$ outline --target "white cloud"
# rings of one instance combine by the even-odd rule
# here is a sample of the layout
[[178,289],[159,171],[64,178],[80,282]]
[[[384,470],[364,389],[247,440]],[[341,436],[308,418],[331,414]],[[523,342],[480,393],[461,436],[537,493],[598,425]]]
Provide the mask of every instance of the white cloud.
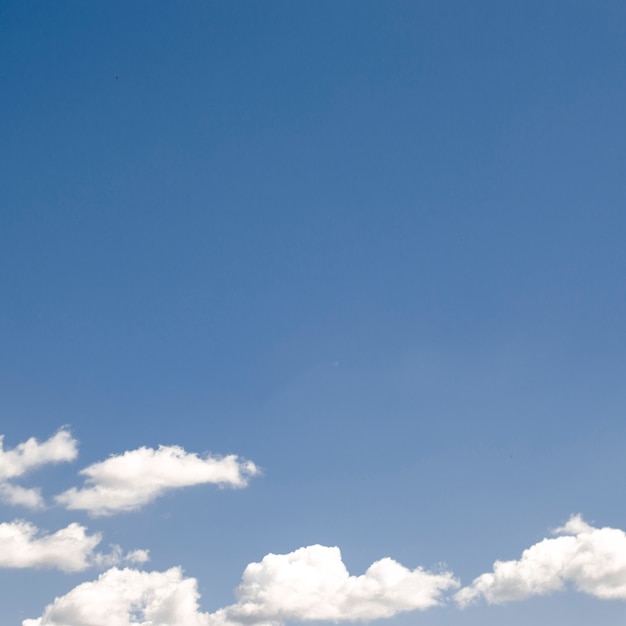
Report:
[[44,502],[39,489],[33,488],[26,488],[12,484],[8,480],[20,477],[32,470],[46,464],[74,461],[78,453],[77,447],[78,443],[67,430],[62,429],[47,440],[41,443],[35,438],[31,438],[12,449],[4,450],[3,443],[4,436],[0,434],[0,499],[8,504],[24,506],[33,509],[43,508]]
[[157,450],[144,447],[117,455],[83,469],[80,473],[86,477],[85,486],[81,489],[72,488],[57,496],[56,501],[69,509],[84,510],[95,516],[111,515],[119,512],[135,510],[152,501],[168,490],[205,483],[210,483],[232,487],[244,487],[249,478],[260,472],[252,461],[242,461],[235,455],[220,457],[209,456],[202,458],[177,446],[160,446]]
[[339,548],[314,545],[283,555],[267,554],[260,563],[252,563],[245,569],[241,584],[237,590],[238,603],[222,611],[231,621],[258,622],[327,620],[334,621],[370,620],[392,616],[403,611],[422,610],[439,604],[442,591],[459,586],[450,572],[432,573],[419,568],[410,570],[392,559],[386,558],[374,562],[362,576],[351,576],[342,560]]
[[84,570],[89,566],[89,562],[95,548],[100,543],[101,538],[99,534],[88,535],[85,528],[77,524],[71,524],[53,534],[41,534],[33,524],[25,521],[18,520],[13,522],[0,524],[0,567],[11,568],[54,568],[69,572]]
[[129,563],[142,564],[150,561],[149,550],[143,549],[138,549],[127,553],[124,557],[124,561]]
[[463,607],[482,597],[490,604],[495,604],[524,599],[534,595],[544,595],[564,589],[568,583],[578,590],[602,599],[626,599],[626,533],[620,529],[591,527],[578,515],[571,517],[567,524],[554,532],[561,536],[545,539],[525,550],[519,560],[495,561],[492,572],[483,574],[475,579],[472,584],[458,592],[455,597],[458,604]]
[[138,550],[124,556],[119,546],[113,546],[110,554],[95,553],[95,548],[102,541],[99,533],[89,535],[86,528],[76,523],[72,523],[65,528],[51,534],[44,533],[31,523],[21,520],[16,520],[9,523],[0,523],[0,568],[26,568],[57,569],[67,572],[75,572],[84,570],[93,565],[110,566],[124,561],[135,562],[142,562],[148,559],[148,551]]
[[49,439],[40,444],[36,438],[31,438],[12,449],[4,451],[3,446],[4,435],[0,435],[0,478],[4,480],[21,476],[30,470],[45,464],[72,461],[77,457],[77,442],[67,430],[61,429]]
[[100,576],[97,580],[80,584],[64,596],[58,598],[46,608],[40,618],[23,620],[23,626],[147,626],[208,626],[208,616],[198,611],[198,595],[196,579],[183,577],[180,568],[173,568],[163,572],[143,572],[132,569],[122,569],[112,568]]
[[39,488],[26,488],[8,483],[0,483],[0,499],[7,504],[22,506],[32,509],[40,509],[44,507],[44,501]]
[[24,621],[23,626],[140,626],[147,624],[154,626],[238,626],[243,624],[261,626],[282,624],[286,621],[365,621],[392,616],[402,611],[422,610],[439,604],[443,592],[459,585],[449,572],[431,573],[419,568],[411,570],[388,558],[377,561],[362,576],[350,576],[343,562],[338,548],[315,545],[299,549],[289,554],[281,555],[268,554],[260,563],[251,563],[244,571],[242,582],[237,591],[237,603],[211,614],[199,612],[197,584],[194,578],[183,578],[180,568],[173,568],[165,572],[143,572],[132,569],[110,569],[93,582],[83,583],[47,607],[40,618]]
[[111,545],[109,553],[93,553],[91,560],[92,564],[100,568],[108,568],[119,565],[121,563],[142,564],[150,560],[149,550],[138,549],[125,554],[119,545]]

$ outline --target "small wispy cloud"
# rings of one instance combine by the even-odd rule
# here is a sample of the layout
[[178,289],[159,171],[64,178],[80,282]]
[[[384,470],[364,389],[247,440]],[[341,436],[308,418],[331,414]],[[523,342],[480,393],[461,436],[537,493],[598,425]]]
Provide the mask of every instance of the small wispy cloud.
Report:
[[145,563],[150,560],[149,550],[139,549],[124,553],[123,549],[118,545],[110,545],[110,552],[104,553],[99,552],[93,554],[90,560],[93,565],[103,569],[114,567],[123,563],[140,565]]
[[253,462],[241,460],[235,455],[221,457],[208,455],[204,459],[194,453],[188,453],[180,446],[161,446],[156,449],[143,447],[114,456],[83,469],[80,474],[86,477],[85,486],[79,489],[72,488],[56,496],[56,502],[72,510],[83,510],[94,516],[107,516],[122,512],[137,510],[167,492],[179,488],[207,483],[236,488],[246,486],[250,477],[257,475],[260,471]]

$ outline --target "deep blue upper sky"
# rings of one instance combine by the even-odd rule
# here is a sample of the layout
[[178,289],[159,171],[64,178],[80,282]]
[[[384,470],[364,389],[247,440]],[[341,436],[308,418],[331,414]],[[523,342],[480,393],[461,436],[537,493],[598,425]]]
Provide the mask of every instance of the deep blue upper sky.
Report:
[[[262,465],[265,474],[244,492],[177,495],[145,514],[94,524],[117,542],[140,543],[148,532],[155,568],[181,564],[204,583],[203,600],[211,610],[227,601],[244,564],[263,555],[317,542],[342,546],[347,563],[359,571],[385,554],[413,566],[444,561],[467,582],[498,558],[512,558],[574,511],[622,529],[626,524],[623,504],[626,331],[626,122],[626,7],[616,0],[495,2],[1,2],[0,23],[0,430],[12,446],[32,435],[44,439],[65,423],[82,443],[78,467],[141,445],[179,444],[190,450],[240,454]],[[583,625],[604,610],[603,624],[622,624],[624,608],[589,600],[586,611],[564,598],[530,608],[419,615],[424,624],[492,624],[532,619]],[[42,597],[8,607],[6,621],[33,615],[76,581],[38,573]],[[77,518],[67,512],[48,511],[36,520],[49,529]],[[65,485],[73,474],[57,468],[45,480]],[[15,596],[33,594],[23,573]],[[202,536],[209,557],[189,547]],[[3,520],[16,514],[3,506]]]

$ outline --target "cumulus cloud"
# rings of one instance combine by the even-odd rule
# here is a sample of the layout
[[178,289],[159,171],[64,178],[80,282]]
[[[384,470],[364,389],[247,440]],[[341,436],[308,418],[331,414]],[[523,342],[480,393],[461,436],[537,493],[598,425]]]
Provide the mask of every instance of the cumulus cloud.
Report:
[[78,453],[77,447],[78,443],[67,430],[62,429],[45,441],[40,443],[37,439],[31,438],[12,449],[4,450],[3,442],[4,436],[0,434],[0,499],[8,504],[24,506],[33,509],[41,508],[45,505],[39,489],[22,487],[7,481],[23,476],[29,471],[46,464],[74,461]]
[[9,483],[0,483],[0,499],[7,504],[22,506],[32,509],[40,509],[45,506],[44,501],[39,488],[26,488]]
[[77,442],[66,429],[61,429],[49,439],[41,443],[34,437],[29,439],[25,442],[18,444],[15,448],[4,451],[3,446],[4,435],[0,435],[0,478],[4,480],[21,476],[30,470],[45,464],[72,461],[77,457]]
[[580,515],[575,515],[562,527],[555,530],[556,537],[545,539],[525,550],[519,560],[495,561],[492,572],[482,574],[469,585],[458,592],[455,597],[458,604],[463,607],[482,597],[490,604],[497,604],[515,600],[522,600],[534,595],[544,595],[564,589],[569,584],[578,590],[602,599],[626,599],[626,533],[620,529],[608,528],[596,528],[586,523]]
[[419,567],[412,571],[388,557],[374,562],[362,576],[351,576],[342,560],[339,548],[312,545],[284,555],[268,554],[258,563],[250,563],[244,571],[241,585],[237,589],[238,603],[219,612],[233,622],[252,623],[326,620],[337,621],[370,620],[392,616],[402,611],[423,610],[439,604],[442,592],[459,585],[449,572],[431,573]]
[[110,554],[95,553],[95,548],[102,541],[99,533],[89,535],[86,528],[76,523],[71,524],[55,533],[47,534],[41,531],[31,523],[21,520],[7,523],[0,523],[0,568],[28,568],[57,569],[67,572],[75,572],[84,570],[93,565],[113,565],[126,560],[135,562],[147,555],[147,551],[136,551],[124,556],[119,546],[113,546]]
[[56,496],[56,501],[69,509],[86,511],[93,516],[108,516],[116,513],[135,510],[152,501],[167,491],[178,488],[207,483],[233,487],[246,487],[249,478],[260,472],[252,461],[242,461],[235,455],[219,457],[209,455],[203,458],[178,446],[159,446],[158,449],[143,447],[114,456],[83,469],[80,474],[86,477],[85,486],[80,489],[72,488]]
[[135,626],[149,624],[153,626],[208,626],[208,616],[198,611],[198,595],[196,579],[184,578],[179,567],[162,572],[144,572],[128,568],[122,569],[112,568],[100,576],[97,580],[80,584],[64,596],[58,598],[46,608],[42,616],[36,619],[27,619],[22,622],[23,626]]
[[183,577],[180,567],[162,572],[144,572],[133,569],[110,569],[93,582],[83,583],[47,607],[40,618],[24,620],[23,626],[140,626],[147,624],[154,626],[252,626],[278,625],[288,621],[365,621],[392,616],[403,611],[426,609],[440,603],[442,592],[459,585],[449,572],[430,573],[420,568],[410,570],[389,558],[375,561],[362,576],[351,576],[344,565],[338,548],[315,545],[299,549],[289,554],[282,555],[268,554],[261,562],[249,564],[244,572],[242,582],[237,591],[238,602],[212,614],[199,611],[196,579]]

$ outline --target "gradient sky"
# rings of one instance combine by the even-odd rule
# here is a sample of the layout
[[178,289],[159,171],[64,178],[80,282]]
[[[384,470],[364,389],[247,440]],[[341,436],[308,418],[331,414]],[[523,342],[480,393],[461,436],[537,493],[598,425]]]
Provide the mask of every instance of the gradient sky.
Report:
[[[466,586],[499,559],[513,559],[578,513],[595,526],[626,529],[623,492],[626,394],[626,6],[617,0],[505,1],[38,2],[0,1],[0,430],[7,450],[32,437],[44,442],[64,426],[79,442],[77,459],[26,474],[19,485],[41,487],[48,506],[40,511],[0,504],[0,523],[24,518],[51,534],[75,521],[103,535],[102,545],[151,550],[147,572],[179,565],[198,582],[203,612],[230,605],[246,564],[313,544],[339,546],[350,573],[361,574],[373,561],[389,556],[409,568],[446,566]],[[201,485],[173,491],[138,510],[102,518],[54,504],[54,495],[83,483],[78,470],[124,451],[175,444],[191,453],[236,454],[262,468],[243,490]],[[626,604],[570,590],[490,607],[484,600],[460,611],[453,603],[388,619],[389,626],[622,625]],[[74,574],[33,568],[0,568],[0,623],[9,625],[40,616],[48,603],[104,571],[95,567]]]

